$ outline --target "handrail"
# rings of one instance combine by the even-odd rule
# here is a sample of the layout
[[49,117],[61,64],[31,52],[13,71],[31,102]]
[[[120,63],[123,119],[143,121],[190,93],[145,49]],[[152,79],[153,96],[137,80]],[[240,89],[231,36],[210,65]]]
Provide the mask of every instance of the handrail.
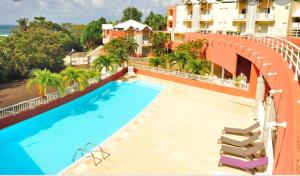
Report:
[[156,72],[161,74],[170,75],[182,78],[188,79],[205,82],[213,84],[220,85],[226,87],[237,88],[235,89],[249,90],[249,84],[245,82],[240,82],[238,85],[238,82],[234,80],[224,79],[219,78],[208,75],[206,76],[189,73],[185,72],[181,72],[179,71],[166,69],[148,66],[140,64],[132,63],[130,63],[130,65],[138,69],[151,71],[152,72]]
[[[18,103],[17,104],[2,108],[0,108],[0,119],[11,115],[15,115],[19,113],[20,112],[27,110],[32,109],[40,105],[48,103],[61,97],[60,93],[58,92],[54,92],[52,93],[46,94],[46,96],[44,97],[39,97],[35,98],[25,101]],[[114,74],[115,74],[119,71],[117,68],[117,70],[111,73],[107,73],[102,75],[100,78],[100,79],[93,78],[88,80],[88,84],[89,86],[107,78]],[[80,90],[80,88],[79,84],[75,84],[75,85],[65,88],[65,95],[68,95],[75,92]]]
[[[77,149],[74,155],[72,161],[73,159],[73,163],[74,163],[76,158],[80,151],[81,153],[81,157],[83,157],[85,155],[87,155],[86,158],[87,157],[91,157],[93,158],[94,166],[96,166],[102,162],[102,160],[103,160],[107,159],[110,155],[110,154],[104,151],[101,146],[95,145],[97,144],[93,144],[89,142],[88,143],[87,142],[83,148],[81,148]],[[88,145],[89,146],[94,146],[92,147],[97,148],[100,150],[87,150]],[[96,157],[94,153],[96,152],[101,152],[101,157],[103,158],[100,158]],[[105,158],[104,154],[108,155]],[[96,160],[100,161],[97,164]],[[92,156],[89,156],[87,154],[89,154]]]
[[[300,73],[300,47],[295,44],[292,42],[286,39],[266,34],[256,34],[258,33],[252,34],[242,34],[235,32],[228,32],[224,34],[221,35],[231,36],[232,37],[237,37],[243,39],[252,41],[264,46],[270,48],[281,55],[284,59],[284,61],[288,63],[289,65],[289,69],[293,70],[294,72],[294,79],[295,81],[299,81]],[[213,31],[213,32],[208,34],[204,32],[200,31],[197,33],[201,33],[209,35],[214,35],[218,32],[217,31]]]

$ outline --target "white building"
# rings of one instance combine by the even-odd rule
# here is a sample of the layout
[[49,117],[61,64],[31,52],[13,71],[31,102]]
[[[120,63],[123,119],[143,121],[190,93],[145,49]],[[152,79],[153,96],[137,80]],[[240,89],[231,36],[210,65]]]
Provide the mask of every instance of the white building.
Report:
[[249,34],[254,33],[259,33],[277,35],[277,36],[298,35],[300,30],[300,3],[290,0],[224,0],[220,2],[215,0],[182,0],[182,2],[177,5],[169,6],[167,14],[168,16],[167,30],[173,34],[172,37],[180,41],[184,38],[183,34],[186,32],[197,32],[201,31],[206,32],[215,32],[224,33],[228,32],[245,33]]

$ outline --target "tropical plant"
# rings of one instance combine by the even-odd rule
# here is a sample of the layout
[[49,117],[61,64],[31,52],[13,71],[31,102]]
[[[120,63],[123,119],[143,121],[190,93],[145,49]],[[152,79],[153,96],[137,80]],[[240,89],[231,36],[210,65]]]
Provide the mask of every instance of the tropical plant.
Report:
[[18,28],[21,30],[26,31],[29,26],[28,27],[29,21],[29,19],[27,18],[20,18],[16,21],[18,24]]
[[132,6],[133,7],[126,7],[128,8],[124,9],[123,14],[121,21],[124,22],[130,20],[134,20],[140,22],[141,22],[141,19],[143,15],[142,12],[141,12],[136,8]]
[[169,36],[167,34],[163,33],[155,33],[151,36],[150,40],[152,44],[153,48],[153,54],[158,57],[159,57],[167,53],[166,43],[169,39]]
[[150,14],[146,18],[144,23],[151,27],[154,31],[163,30],[166,28],[167,24],[166,16],[165,18],[164,16],[160,14],[156,14],[151,11]]
[[185,70],[187,63],[190,59],[192,59],[188,52],[182,52],[176,51],[175,53],[171,55],[172,59],[171,60],[171,65],[172,67],[176,65],[179,70],[181,71]]
[[137,50],[138,45],[135,40],[134,38],[130,37],[127,38],[123,37],[119,37],[121,38],[117,38],[113,39],[109,42],[104,45],[104,49],[107,53],[108,54],[114,54],[116,50],[120,49],[124,49],[126,53],[126,55],[128,55],[132,56],[135,52],[136,48]]
[[64,89],[62,84],[62,80],[60,76],[57,74],[53,73],[46,69],[42,70],[38,69],[34,69],[36,70],[33,70],[27,83],[27,87],[31,89],[32,85],[37,85],[39,90],[39,95],[44,98],[46,97],[48,87],[53,87],[57,88],[61,95],[62,94],[64,93]]
[[107,55],[102,55],[104,56],[100,56],[94,60],[93,65],[93,69],[98,70],[100,73],[104,68],[106,72],[108,72],[113,69],[113,58],[112,60],[111,56]]
[[136,41],[133,37],[128,37],[127,39],[126,37],[125,44],[125,48],[128,54],[128,55],[132,56],[135,52],[138,46],[137,42]]
[[62,77],[65,87],[69,87],[72,81],[73,85],[78,84],[80,85],[80,90],[84,90],[88,85],[88,80],[87,75],[84,70],[82,70],[72,67],[68,67],[61,71],[60,75],[62,76]]
[[161,64],[162,66],[162,59],[158,57],[153,57],[155,58],[151,58],[149,61],[150,66],[159,67]]
[[180,45],[176,48],[176,51],[189,53],[191,57],[195,59],[199,59],[200,54],[202,50],[202,47],[205,40],[199,39],[200,40],[191,41],[184,43]]
[[87,48],[91,49],[95,48],[102,43],[102,24],[104,24],[106,23],[106,19],[102,17],[96,21],[93,21],[88,24],[85,28],[81,35],[81,43],[87,47]]
[[188,62],[187,68],[191,73],[203,75],[210,73],[209,65],[207,61],[203,59],[200,60],[190,59]]
[[120,48],[116,49],[112,54],[111,52],[109,56],[115,64],[116,69],[119,66],[123,66],[121,65],[128,62],[128,56],[126,51],[122,48]]

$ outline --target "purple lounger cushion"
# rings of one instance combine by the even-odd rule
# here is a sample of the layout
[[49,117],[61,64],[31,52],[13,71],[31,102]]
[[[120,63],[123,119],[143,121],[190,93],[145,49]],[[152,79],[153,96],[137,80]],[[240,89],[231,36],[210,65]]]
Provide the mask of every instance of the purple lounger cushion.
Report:
[[220,164],[228,165],[244,169],[253,169],[257,167],[267,165],[268,163],[268,157],[265,157],[258,159],[247,161],[241,160],[234,158],[233,158],[226,156],[221,156],[220,160]]

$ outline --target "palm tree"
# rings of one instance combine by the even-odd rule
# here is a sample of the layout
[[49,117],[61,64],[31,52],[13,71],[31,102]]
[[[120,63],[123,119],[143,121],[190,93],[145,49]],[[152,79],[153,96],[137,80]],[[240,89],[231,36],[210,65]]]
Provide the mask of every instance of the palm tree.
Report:
[[121,65],[128,62],[128,55],[124,49],[123,48],[119,48],[117,49],[111,53],[110,54],[108,57],[111,57],[113,61],[116,65],[116,69],[119,66],[123,66]]
[[162,61],[161,58],[157,57],[153,58],[152,57],[149,61],[149,63],[151,66],[158,67],[161,65],[162,65]]
[[18,24],[20,29],[24,31],[26,31],[28,28],[29,19],[27,18],[20,18],[16,21]]
[[171,66],[177,65],[177,66],[181,72],[182,71],[185,69],[185,68],[187,64],[188,60],[192,59],[191,58],[191,57],[188,53],[184,52],[177,52],[179,51],[176,52],[170,56],[172,57],[171,61]]
[[108,72],[112,69],[113,60],[111,56],[101,56],[97,58],[96,58],[93,63],[93,68],[101,72],[104,67],[107,73]]
[[53,87],[57,88],[60,93],[62,94],[64,93],[64,89],[62,85],[62,81],[61,77],[57,74],[52,73],[48,70],[47,69],[41,70],[37,69],[32,71],[30,78],[27,83],[27,87],[30,88],[34,85],[34,84],[38,86],[39,91],[39,95],[42,97],[46,97],[48,87]]
[[202,59],[200,60],[196,60],[192,59],[190,60],[189,61],[187,67],[190,72],[196,74],[204,75],[209,73],[210,71],[209,66],[207,61]]
[[133,37],[130,37],[126,39],[126,46],[127,44],[126,49],[127,51],[130,56],[132,56],[135,52],[138,46],[137,42],[136,41]]
[[65,84],[65,87],[69,87],[71,82],[73,82],[73,86],[74,85],[78,83],[80,86],[80,90],[84,90],[88,85],[88,80],[87,75],[86,75],[84,70],[77,69],[73,67],[68,67],[64,69],[60,74],[61,75],[63,80]]

